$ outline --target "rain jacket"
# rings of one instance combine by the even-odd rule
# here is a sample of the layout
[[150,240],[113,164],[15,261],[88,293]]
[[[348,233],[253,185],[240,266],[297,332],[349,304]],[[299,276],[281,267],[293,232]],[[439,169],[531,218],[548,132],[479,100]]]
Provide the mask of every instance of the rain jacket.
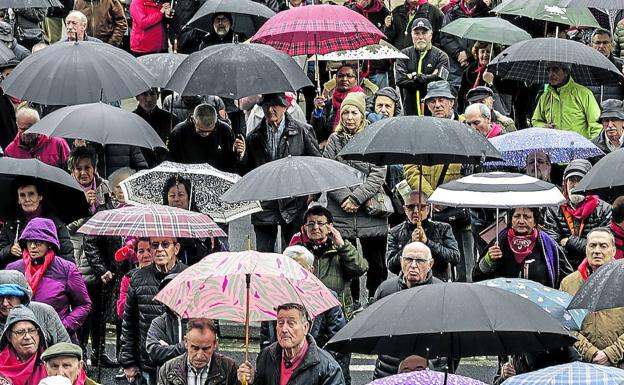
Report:
[[577,83],[570,77],[567,83],[557,88],[547,86],[546,90],[539,99],[535,110],[532,117],[532,125],[535,127],[544,127],[549,123],[554,123],[555,128],[570,131],[574,131],[582,135],[588,139],[592,139],[600,133],[602,126],[598,121],[600,114],[600,109],[598,104],[591,91],[587,88]]
[[[213,353],[211,358],[210,365],[206,380],[202,385],[234,385],[239,384],[237,377],[237,364],[230,358],[218,353]],[[184,353],[166,362],[159,371],[158,376],[158,385],[188,385],[188,353]]]
[[[183,320],[181,325],[180,325],[180,319],[168,309],[165,313],[157,317],[152,321],[147,333],[146,342],[146,349],[149,356],[155,366],[160,367],[168,361],[186,352],[185,346],[179,335],[180,326],[183,332],[186,331],[187,320]],[[162,345],[160,341],[168,342],[168,345]]]
[[167,43],[163,19],[164,15],[160,12],[161,4],[150,0],[139,1],[137,0],[130,3],[130,12],[133,20],[130,38],[130,50],[136,53],[146,54],[163,52],[167,47]]
[[[583,322],[581,331],[574,334],[578,339],[575,345],[584,361],[591,362],[598,350],[602,350],[608,357],[612,365],[624,369],[624,308],[621,307],[588,313]],[[587,278],[582,278],[591,274],[586,258],[576,271],[562,280],[560,290],[570,294],[575,295]]]
[[56,137],[50,138],[44,135],[39,135],[34,146],[30,147],[22,144],[20,134],[18,134],[12,142],[7,147],[4,152],[6,156],[19,159],[28,159],[35,158],[49,165],[61,168],[64,168],[70,151],[69,146],[65,139]]
[[83,13],[88,18],[87,28],[89,35],[97,38],[104,42],[115,46],[119,46],[126,31],[128,26],[123,7],[119,0],[76,0],[74,4],[74,9]]

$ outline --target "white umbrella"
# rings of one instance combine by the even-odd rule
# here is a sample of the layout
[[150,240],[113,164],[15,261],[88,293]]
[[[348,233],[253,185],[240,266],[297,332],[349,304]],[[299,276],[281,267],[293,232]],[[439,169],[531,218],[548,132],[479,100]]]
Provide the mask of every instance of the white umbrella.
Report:
[[367,60],[399,59],[408,59],[408,56],[404,54],[398,49],[386,41],[381,40],[379,44],[368,45],[355,50],[349,50],[337,51],[322,55],[318,55],[318,61],[344,61]]

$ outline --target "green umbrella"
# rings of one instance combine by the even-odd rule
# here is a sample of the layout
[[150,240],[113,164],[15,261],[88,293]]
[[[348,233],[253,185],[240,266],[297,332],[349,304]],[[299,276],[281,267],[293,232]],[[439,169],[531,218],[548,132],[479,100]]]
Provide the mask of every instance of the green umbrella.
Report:
[[563,8],[559,6],[560,0],[506,0],[491,11],[497,14],[504,14],[521,16],[548,22],[572,26],[580,26],[601,28],[595,18],[587,8]]
[[505,45],[511,45],[518,42],[531,39],[531,35],[522,29],[514,25],[508,21],[497,17],[485,17],[481,18],[461,18],[453,21],[440,30],[446,33],[464,38],[485,42],[495,43]]

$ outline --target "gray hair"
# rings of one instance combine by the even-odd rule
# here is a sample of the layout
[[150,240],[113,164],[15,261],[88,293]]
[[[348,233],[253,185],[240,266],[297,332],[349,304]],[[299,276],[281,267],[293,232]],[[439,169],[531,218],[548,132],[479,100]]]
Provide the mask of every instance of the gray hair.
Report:
[[586,239],[589,239],[590,235],[596,232],[598,232],[606,234],[609,236],[610,240],[612,246],[615,246],[615,238],[613,232],[607,227],[602,226],[604,227],[597,227],[589,231],[587,235]]
[[427,260],[429,260],[429,261],[433,259],[432,255],[431,250],[427,245],[419,241],[413,241],[415,242],[411,242],[404,246],[402,253],[402,258],[405,252],[408,249],[423,253],[427,256]]
[[137,172],[133,169],[129,167],[124,167],[115,171],[109,175],[108,180],[110,184],[110,187],[113,188],[117,187],[122,181],[126,179],[130,176],[136,173]]
[[40,118],[38,111],[34,109],[27,107],[22,107],[17,110],[16,115],[16,120],[22,117],[29,118],[33,121],[33,124],[39,122]]
[[283,256],[284,255],[292,259],[299,257],[303,257],[308,265],[310,267],[314,266],[314,262],[315,258],[313,254],[309,250],[303,246],[300,245],[288,246],[283,252]]
[[86,26],[88,22],[88,20],[86,16],[81,12],[76,10],[72,10],[66,17],[76,16],[83,25]]
[[475,103],[470,105],[466,108],[465,113],[469,113],[467,112],[470,111],[478,109],[478,111],[483,118],[491,119],[491,111],[489,107],[482,103]]
[[206,103],[202,103],[195,107],[193,114],[193,119],[198,122],[205,126],[211,125],[215,123],[217,119],[217,114],[216,109],[212,106]]

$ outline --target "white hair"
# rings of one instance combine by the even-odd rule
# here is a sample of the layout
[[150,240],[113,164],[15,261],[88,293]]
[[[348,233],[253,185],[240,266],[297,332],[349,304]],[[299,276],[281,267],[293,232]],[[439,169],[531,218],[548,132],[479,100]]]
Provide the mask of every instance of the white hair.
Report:
[[72,10],[66,17],[67,18],[72,16],[76,16],[83,25],[86,26],[88,22],[88,20],[86,16],[81,12],[76,10]]
[[303,246],[299,245],[296,245],[287,247],[282,254],[292,259],[299,257],[303,257],[308,265],[309,267],[313,267],[315,258],[313,254],[309,250]]
[[482,103],[475,103],[470,105],[466,108],[465,113],[466,114],[470,111],[474,110],[478,110],[478,111],[483,118],[491,119],[491,111],[489,107]]
[[418,252],[423,253],[427,256],[427,260],[432,260],[432,254],[430,248],[425,244],[419,241],[413,241],[415,242],[408,243],[403,249],[402,256],[404,256],[406,250],[412,250]]
[[16,120],[22,117],[28,118],[34,123],[32,124],[39,122],[40,118],[38,111],[34,109],[27,107],[22,107],[17,110],[16,115]]

